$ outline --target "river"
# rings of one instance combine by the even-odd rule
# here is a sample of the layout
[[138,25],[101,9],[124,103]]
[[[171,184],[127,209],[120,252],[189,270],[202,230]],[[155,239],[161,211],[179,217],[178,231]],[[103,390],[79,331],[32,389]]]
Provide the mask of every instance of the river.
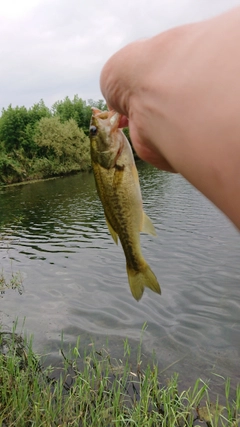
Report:
[[[18,329],[34,336],[34,348],[41,353],[47,353],[51,363],[57,363],[62,337],[66,346],[75,344],[79,335],[82,348],[94,341],[97,347],[108,344],[111,353],[116,357],[121,357],[124,339],[128,339],[135,352],[142,334],[144,356],[147,360],[154,351],[161,372],[166,378],[176,370],[187,384],[193,381],[199,376],[204,379],[210,378],[219,388],[223,382],[222,377],[231,377],[233,385],[239,382],[240,324],[240,234],[226,217],[203,196],[180,176],[159,171],[139,161],[138,166],[145,210],[155,225],[157,237],[141,234],[141,240],[144,255],[158,278],[162,291],[161,297],[147,289],[139,303],[134,300],[129,288],[121,245],[116,246],[108,232],[92,174],[87,173],[36,183],[0,189],[1,261],[2,271],[6,278],[19,272],[23,282],[23,295],[13,290],[7,290],[0,300],[0,320],[4,329],[11,330],[13,321],[18,318]],[[141,332],[146,321],[145,332]]]

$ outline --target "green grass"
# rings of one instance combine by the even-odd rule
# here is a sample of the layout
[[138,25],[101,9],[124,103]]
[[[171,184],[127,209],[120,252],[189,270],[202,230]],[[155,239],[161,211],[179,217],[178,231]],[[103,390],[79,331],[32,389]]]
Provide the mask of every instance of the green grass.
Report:
[[238,426],[240,421],[240,386],[237,387],[235,400],[230,401],[230,380],[226,380],[225,398],[226,402],[224,406],[220,406],[217,402],[211,403],[209,397],[209,386],[198,379],[193,386],[187,390],[180,391],[177,375],[173,376],[167,383],[163,384],[156,364],[152,359],[144,370],[142,367],[140,346],[135,366],[130,365],[131,350],[127,340],[124,342],[121,359],[112,359],[108,351],[104,348],[98,351],[92,346],[88,353],[80,348],[80,338],[74,347],[67,356],[62,351],[63,365],[56,381],[56,368],[43,368],[38,357],[33,353],[31,341],[27,343],[24,339],[14,332],[10,333],[0,332],[0,426],[28,427],[33,426],[59,427],[82,426],[110,427],[131,426],[143,427],[152,426],[174,427],[193,426]]
[[[13,290],[17,290],[19,294],[23,294],[23,280],[22,276],[20,272],[14,272],[13,270],[12,263],[10,260],[10,272],[6,273],[4,272],[3,267],[0,271],[0,299],[4,296],[5,292],[10,289]],[[0,233],[0,244],[2,240],[6,245],[8,240],[6,236]],[[16,217],[16,221],[18,220]]]
[[3,268],[0,272],[0,299],[4,295],[7,289],[17,290],[19,294],[22,294],[23,290],[23,281],[20,272],[15,272],[15,274],[12,270],[10,277],[7,278],[5,274],[4,273]]

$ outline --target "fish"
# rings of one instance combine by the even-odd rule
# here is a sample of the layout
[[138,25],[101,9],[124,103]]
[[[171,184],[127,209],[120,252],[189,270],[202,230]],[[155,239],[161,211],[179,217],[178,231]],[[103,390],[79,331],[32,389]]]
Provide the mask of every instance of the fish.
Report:
[[107,110],[103,111],[93,107],[89,133],[90,141],[91,160],[97,191],[102,204],[108,229],[115,243],[118,244],[118,240],[120,240],[126,259],[126,267],[130,289],[133,296],[138,302],[141,298],[145,287],[149,288],[156,293],[161,294],[160,286],[155,275],[143,257],[140,242],[140,232],[148,233],[155,236],[156,232],[154,226],[149,218],[144,211],[138,173],[135,163],[131,145],[119,126],[122,115],[112,110]]

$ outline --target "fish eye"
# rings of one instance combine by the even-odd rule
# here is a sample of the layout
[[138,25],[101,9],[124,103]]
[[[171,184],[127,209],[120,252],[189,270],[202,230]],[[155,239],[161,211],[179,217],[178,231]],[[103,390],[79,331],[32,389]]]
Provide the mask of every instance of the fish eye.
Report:
[[90,134],[94,136],[95,135],[97,134],[97,127],[92,125],[91,127],[90,125]]

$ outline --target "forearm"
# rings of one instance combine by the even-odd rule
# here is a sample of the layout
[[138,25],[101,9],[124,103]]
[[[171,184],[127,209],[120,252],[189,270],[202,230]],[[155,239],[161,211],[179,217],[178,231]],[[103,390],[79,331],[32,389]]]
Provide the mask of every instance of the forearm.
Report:
[[[160,125],[166,126],[159,148],[163,157],[167,158],[173,168],[179,172],[194,185],[224,212],[240,229],[240,54],[240,8],[227,14],[201,24],[188,27],[178,38],[175,65],[171,64],[171,70],[175,69],[176,79],[171,74],[172,88],[167,87],[166,98],[167,107],[162,112],[165,118]],[[164,81],[169,83],[169,77],[163,76]],[[158,145],[157,138],[152,136]],[[157,129],[153,132],[157,136]]]
[[174,29],[150,39],[130,45],[115,55],[105,66],[102,75],[102,89],[107,100],[115,109],[128,116],[132,142],[140,157],[160,168],[179,172],[214,203],[240,228],[240,54],[240,7],[233,11],[208,21]]

